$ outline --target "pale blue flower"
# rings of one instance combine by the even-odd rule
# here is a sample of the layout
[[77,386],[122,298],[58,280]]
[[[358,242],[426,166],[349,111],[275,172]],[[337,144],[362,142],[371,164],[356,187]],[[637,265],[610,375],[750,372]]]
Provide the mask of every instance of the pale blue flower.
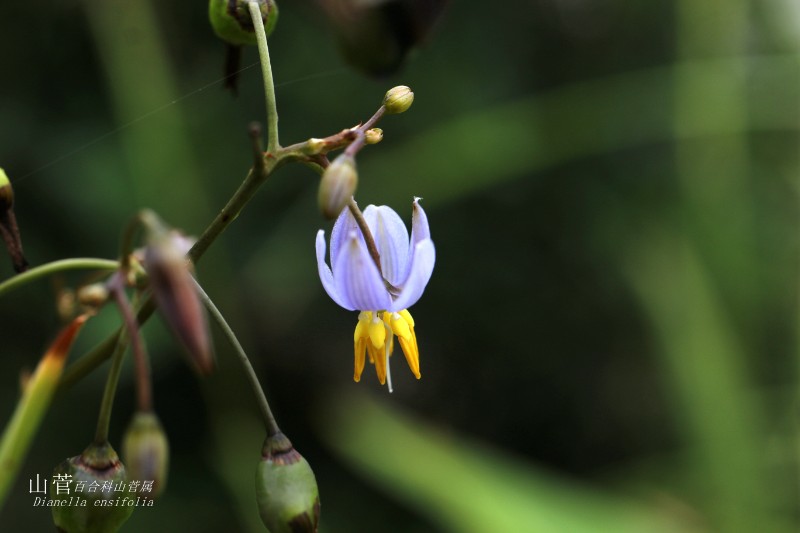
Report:
[[336,303],[345,309],[361,311],[354,338],[355,350],[355,367],[354,379],[358,382],[365,363],[365,350],[374,364],[381,383],[385,382],[388,365],[387,360],[393,348],[393,336],[397,336],[412,372],[419,378],[419,357],[413,320],[407,309],[419,300],[431,276],[435,261],[435,249],[432,241],[426,214],[415,197],[412,206],[412,229],[410,239],[405,225],[395,211],[388,207],[370,205],[364,210],[363,215],[375,242],[381,265],[380,271],[368,251],[365,239],[349,209],[345,208],[336,221],[330,239],[330,259],[332,270],[325,262],[326,247],[324,231],[320,229],[315,240],[319,275],[325,290]]

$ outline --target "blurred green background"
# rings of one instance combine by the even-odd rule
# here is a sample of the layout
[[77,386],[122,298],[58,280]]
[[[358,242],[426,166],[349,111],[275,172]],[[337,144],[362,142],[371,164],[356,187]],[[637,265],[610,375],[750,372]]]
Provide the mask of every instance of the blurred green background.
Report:
[[[371,116],[388,87],[407,83],[417,95],[410,112],[383,120],[384,142],[359,154],[359,204],[389,204],[409,221],[411,197],[423,196],[437,250],[437,267],[424,297],[413,309],[422,357],[420,382],[394,357],[394,393],[389,395],[368,367],[360,384],[352,383],[352,333],[357,318],[329,301],[318,280],[312,244],[317,230],[332,227],[316,212],[316,174],[296,164],[278,171],[198,266],[198,278],[226,316],[253,360],[282,427],[315,469],[322,499],[321,531],[492,532],[796,531],[798,527],[798,127],[800,123],[800,9],[794,0],[661,1],[517,0],[493,4],[454,0],[435,30],[399,73],[375,81],[349,68],[338,52],[334,32],[315,2],[282,2],[278,27],[270,40],[283,144],[331,134]],[[246,124],[265,117],[259,67],[242,72],[238,99],[221,90],[223,47],[210,30],[204,3],[110,2],[3,3],[0,9],[0,163],[14,183],[23,242],[32,265],[74,256],[116,257],[121,229],[138,209],[149,206],[175,226],[197,236],[242,180],[251,163]],[[168,491],[154,508],[136,511],[123,531],[262,531],[254,500],[253,479],[263,437],[251,392],[216,329],[219,372],[204,381],[192,375],[158,317],[144,327],[155,373],[155,404],[173,447]],[[49,510],[32,507],[27,481],[82,450],[91,440],[107,365],[55,400],[0,517],[1,531],[51,531]],[[8,420],[17,400],[19,371],[32,368],[59,328],[54,294],[87,281],[88,275],[72,273],[21,288],[0,298],[0,419]],[[73,359],[102,340],[119,322],[115,310],[106,309],[85,327],[72,353]],[[124,374],[110,432],[116,446],[132,412],[134,392],[128,371]],[[14,274],[8,262],[0,261],[0,279]],[[245,51],[245,67],[258,61],[255,50]]]

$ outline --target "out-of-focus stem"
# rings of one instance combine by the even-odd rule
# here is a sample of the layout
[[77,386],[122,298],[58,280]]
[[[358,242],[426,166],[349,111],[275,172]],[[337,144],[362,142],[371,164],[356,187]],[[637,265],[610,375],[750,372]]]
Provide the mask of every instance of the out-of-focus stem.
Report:
[[252,365],[247,355],[236,336],[219,310],[201,286],[195,281],[196,288],[201,299],[235,351],[240,362],[241,363],[258,403],[268,436],[277,435],[280,431],[270,407],[265,394]]

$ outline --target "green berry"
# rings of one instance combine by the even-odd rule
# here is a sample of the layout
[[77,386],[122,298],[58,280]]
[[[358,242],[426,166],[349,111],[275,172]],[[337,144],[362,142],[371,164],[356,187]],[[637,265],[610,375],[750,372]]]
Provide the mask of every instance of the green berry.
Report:
[[277,22],[278,14],[277,3],[273,0],[209,0],[209,16],[211,24],[217,36],[227,43],[236,46],[253,45],[257,42],[251,17],[248,6],[251,1],[258,2],[267,35],[271,34]]
[[[113,489],[125,486],[126,480],[126,471],[117,454],[108,443],[102,445],[92,444],[80,455],[67,459],[55,468],[53,475],[52,499],[63,503],[52,507],[53,520],[58,531],[62,533],[115,533],[128,520],[135,507],[127,505],[114,505],[121,493]],[[60,481],[73,489],[66,493],[57,494],[57,485]],[[69,505],[71,498],[82,500],[83,505]],[[75,489],[80,482],[82,488],[81,492]],[[102,490],[104,486],[111,490]]]
[[262,458],[258,465],[256,475],[256,498],[262,521],[271,533],[309,533],[316,532],[318,527],[320,506],[318,489],[313,472],[308,462],[295,450],[287,437],[280,433],[266,439],[262,452]]

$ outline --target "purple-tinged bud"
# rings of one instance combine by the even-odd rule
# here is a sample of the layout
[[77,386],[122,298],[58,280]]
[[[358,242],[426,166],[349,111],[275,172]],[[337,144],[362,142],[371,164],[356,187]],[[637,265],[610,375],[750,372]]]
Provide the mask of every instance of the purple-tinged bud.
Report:
[[0,211],[5,211],[13,208],[14,200],[14,195],[12,186],[4,170],[0,167]]
[[11,257],[14,269],[18,273],[24,272],[28,267],[28,263],[24,256],[20,235],[14,211],[14,193],[10,182],[4,170],[0,167],[0,238],[2,238]]
[[408,86],[396,86],[389,90],[385,95],[383,102],[384,105],[388,114],[397,114],[402,113],[408,110],[412,104],[414,99],[414,94]]
[[309,464],[293,447],[289,439],[282,432],[267,438],[262,449],[262,458],[257,468],[256,477],[256,499],[262,521],[271,533],[316,533],[319,521],[320,505],[318,488],[313,472]]
[[358,178],[354,157],[343,153],[335,159],[325,170],[322,176],[318,192],[318,204],[323,215],[329,219],[334,219],[340,214],[356,190]]
[[[135,507],[127,505],[115,505],[115,501],[119,496],[127,482],[125,468],[110,445],[106,443],[102,445],[93,444],[86,448],[82,454],[65,460],[54,469],[50,495],[53,500],[57,500],[61,503],[52,507],[53,519],[57,530],[62,533],[114,533],[127,521]],[[59,486],[74,489],[79,482],[84,488],[79,498],[86,501],[86,505],[70,505],[70,498],[75,498],[74,490],[58,492]]]
[[185,257],[185,239],[161,228],[160,223],[153,213],[148,213],[149,243],[145,251],[144,266],[149,278],[149,283],[161,314],[171,330],[185,348],[192,364],[201,374],[210,374],[214,366],[213,356],[206,313],[198,294],[191,272],[191,265]]
[[132,480],[153,480],[152,497],[160,496],[166,486],[168,474],[169,452],[169,444],[165,433],[156,415],[151,412],[137,412],[127,429],[123,438],[122,452],[124,460],[127,466],[128,478]]
[[370,144],[370,145],[379,143],[383,138],[383,130],[380,128],[371,128],[365,132],[365,140],[366,144]]

